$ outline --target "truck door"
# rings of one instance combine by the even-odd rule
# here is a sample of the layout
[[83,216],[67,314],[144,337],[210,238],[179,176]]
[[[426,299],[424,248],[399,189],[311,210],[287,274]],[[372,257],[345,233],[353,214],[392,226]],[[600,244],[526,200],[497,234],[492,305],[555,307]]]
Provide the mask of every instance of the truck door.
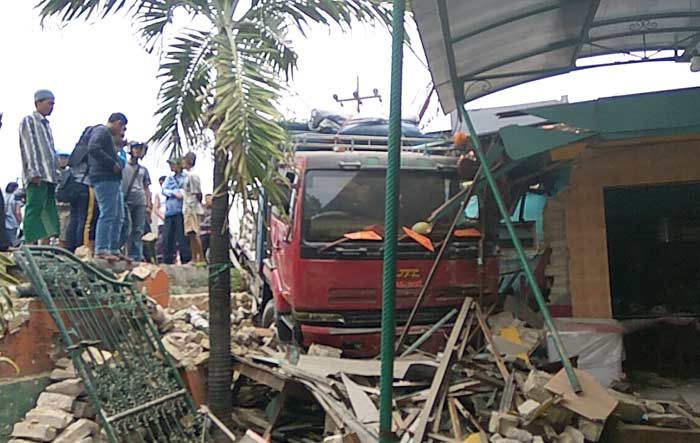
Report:
[[[295,202],[297,197],[297,175],[293,172],[288,172],[284,174],[293,188],[285,190],[284,213],[277,208],[272,208],[270,220],[270,254],[275,276],[276,282],[272,282],[274,292],[288,303],[291,294],[295,260],[294,251],[294,242],[299,240],[294,238],[293,229],[294,212],[296,206]],[[277,308],[282,312],[286,311],[286,304],[277,298]]]

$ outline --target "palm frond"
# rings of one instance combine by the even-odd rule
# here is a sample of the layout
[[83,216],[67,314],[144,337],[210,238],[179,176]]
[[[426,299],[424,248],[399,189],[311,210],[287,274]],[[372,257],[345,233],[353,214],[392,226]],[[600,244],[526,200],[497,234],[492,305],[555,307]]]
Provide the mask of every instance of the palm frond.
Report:
[[244,18],[260,21],[263,16],[273,16],[282,17],[292,23],[304,36],[311,24],[337,25],[346,30],[350,27],[353,21],[364,23],[381,23],[387,26],[391,24],[391,10],[388,6],[388,2],[375,0],[259,0],[247,13]]
[[296,69],[298,56],[287,36],[287,28],[283,19],[271,14],[261,16],[261,20],[242,20],[236,24],[236,38],[238,46],[250,54],[259,57],[260,61],[264,63],[276,72],[284,73],[289,78],[292,72]]
[[229,159],[226,169],[226,174],[230,181],[232,191],[247,201],[256,198],[265,186],[271,200],[276,203],[281,200],[281,191],[270,186],[270,180],[278,174],[272,165],[283,159],[287,138],[286,131],[278,124],[282,119],[277,107],[283,88],[277,79],[277,75],[274,69],[261,62],[260,53],[236,40],[234,33],[226,32],[218,36],[216,55],[213,59],[217,74],[214,88],[217,99],[213,111],[213,119],[219,123],[216,134],[216,149],[227,150]]
[[173,40],[164,53],[161,63],[159,77],[162,81],[159,93],[159,107],[156,113],[160,118],[157,131],[150,140],[171,151],[171,157],[183,154],[182,135],[190,146],[196,146],[200,142],[204,132],[203,115],[205,100],[212,82],[210,59],[213,55],[213,44],[211,33],[194,30],[185,30]]
[[132,19],[144,40],[144,46],[150,52],[154,46],[154,42],[162,37],[165,27],[172,22],[172,18],[176,10],[181,9],[189,13],[212,18],[212,12],[208,0],[85,0],[81,1],[71,0],[40,0],[36,7],[40,10],[42,21],[49,18],[57,18],[62,22],[67,23],[79,20],[88,20],[94,17],[103,18],[118,13],[123,12]]
[[130,1],[122,0],[86,0],[82,1],[66,0],[41,0],[36,6],[40,11],[40,16],[44,19],[51,17],[59,17],[62,22],[68,22],[80,19],[88,19],[96,15],[98,15],[103,18],[108,15],[123,10],[128,10],[142,2],[135,0]]

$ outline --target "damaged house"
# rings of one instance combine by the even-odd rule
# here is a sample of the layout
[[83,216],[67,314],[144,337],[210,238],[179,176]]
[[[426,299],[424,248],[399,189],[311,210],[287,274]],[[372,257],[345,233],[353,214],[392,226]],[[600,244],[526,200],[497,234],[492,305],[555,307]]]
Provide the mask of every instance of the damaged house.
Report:
[[[507,126],[498,131],[503,150],[492,154],[508,161],[501,174],[501,181],[509,183],[511,194],[521,195],[514,203],[513,219],[547,292],[549,307],[556,320],[570,354],[579,354],[579,365],[593,372],[605,385],[622,377],[623,365],[629,376],[657,374],[685,377],[698,373],[697,317],[700,307],[700,284],[696,273],[700,262],[700,126],[700,89],[696,88],[600,99],[596,101],[540,107],[522,112],[543,119],[537,126]],[[518,296],[518,305],[534,305],[517,273],[508,279],[509,292]],[[502,275],[508,275],[508,258],[502,261]],[[508,245],[501,242],[507,257]]]

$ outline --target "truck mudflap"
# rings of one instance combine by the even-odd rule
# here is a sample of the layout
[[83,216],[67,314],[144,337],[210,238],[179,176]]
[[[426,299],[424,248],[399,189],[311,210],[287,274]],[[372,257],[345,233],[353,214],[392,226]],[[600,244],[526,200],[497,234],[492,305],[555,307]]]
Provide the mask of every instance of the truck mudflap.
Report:
[[[340,328],[323,326],[301,325],[302,344],[306,347],[314,343],[335,347],[343,350],[344,356],[353,357],[370,357],[378,355],[380,347],[380,336],[381,328]],[[443,347],[452,325],[448,324],[437,330],[420,348],[428,352],[435,352]],[[430,325],[420,325],[410,328],[409,337],[416,338],[430,329]],[[401,328],[396,328],[397,339],[401,332]]]

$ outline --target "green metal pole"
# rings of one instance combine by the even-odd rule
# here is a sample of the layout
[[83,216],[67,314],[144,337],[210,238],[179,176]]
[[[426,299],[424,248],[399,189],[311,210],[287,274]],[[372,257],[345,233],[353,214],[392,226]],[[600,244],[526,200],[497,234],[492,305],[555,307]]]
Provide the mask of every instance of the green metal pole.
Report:
[[519,238],[514,229],[511,219],[494,178],[490,170],[478,136],[467,112],[463,105],[458,106],[460,115],[467,127],[473,144],[474,150],[482,166],[481,168],[494,198],[512,241],[526,277],[532,290],[547,327],[554,341],[555,347],[562,362],[568,378],[574,392],[581,392],[581,387],[564,347],[558,332],[554,325],[545,301],[526,257]]
[[380,422],[380,442],[385,443],[393,442],[392,425],[393,387],[395,324],[395,294],[398,229],[398,203],[400,168],[401,139],[402,74],[405,0],[394,0],[392,12],[392,47],[390,108],[385,201],[385,227],[383,263],[383,288],[381,334]]

